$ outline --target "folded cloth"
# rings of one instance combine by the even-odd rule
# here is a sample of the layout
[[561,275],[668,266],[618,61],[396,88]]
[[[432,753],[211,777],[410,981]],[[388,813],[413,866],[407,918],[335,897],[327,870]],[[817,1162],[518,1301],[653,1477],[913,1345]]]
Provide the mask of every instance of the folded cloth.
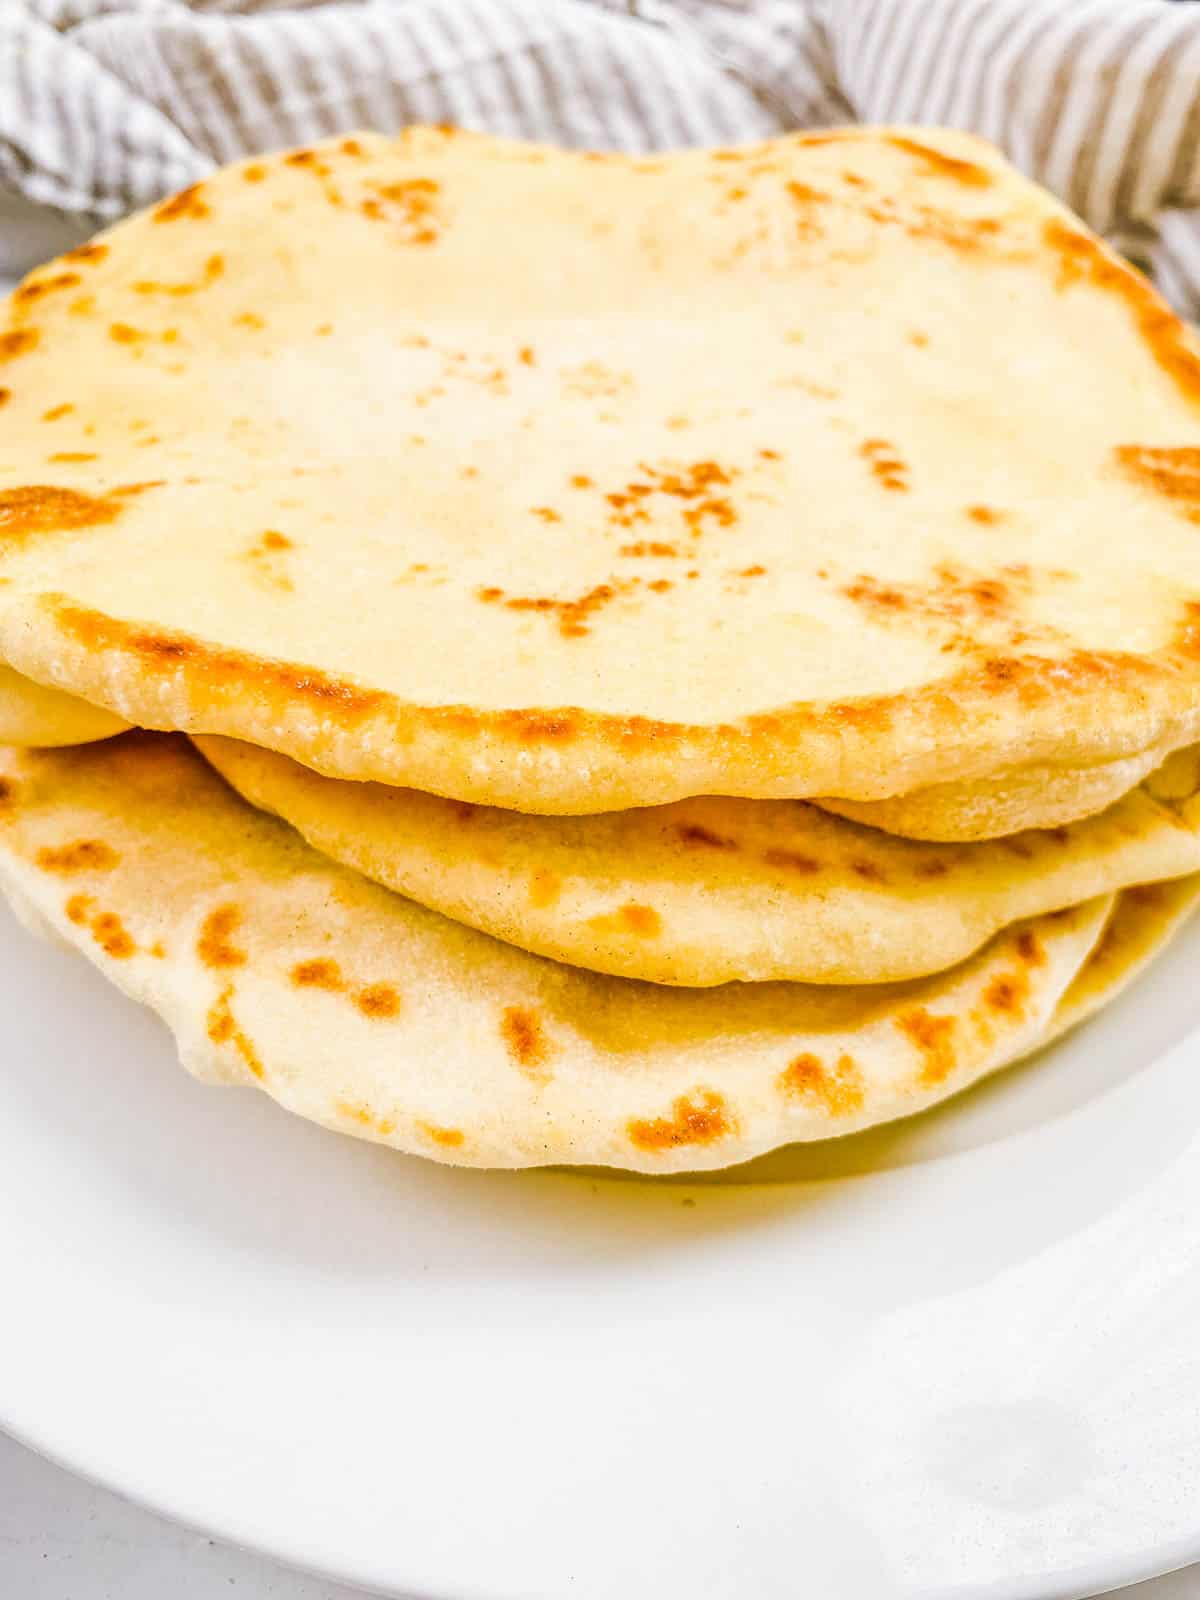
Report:
[[1152,267],[1164,291],[1185,314],[1200,311],[1200,6],[1155,0],[725,0],[339,0],[0,0],[0,186],[94,227],[183,187],[230,159],[361,127],[392,131],[412,122],[446,123],[571,146],[639,150],[752,140],[791,129],[851,121],[948,124],[986,135],[1120,247]]

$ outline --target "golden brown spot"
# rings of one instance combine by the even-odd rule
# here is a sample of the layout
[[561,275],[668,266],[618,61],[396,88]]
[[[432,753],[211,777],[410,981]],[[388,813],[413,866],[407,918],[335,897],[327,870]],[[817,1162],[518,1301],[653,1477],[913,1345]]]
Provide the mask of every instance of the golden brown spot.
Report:
[[234,990],[231,983],[225,987],[209,1012],[207,1020],[207,1037],[215,1044],[232,1043],[250,1072],[260,1080],[264,1077],[263,1065],[249,1037],[236,1022],[232,1014],[229,1003]]
[[127,959],[136,953],[137,946],[125,928],[120,917],[114,912],[100,912],[92,919],[91,928],[93,938],[112,959]]
[[558,523],[562,521],[561,514],[553,508],[546,506],[538,506],[531,508],[533,515],[548,523]]
[[30,534],[96,526],[112,522],[123,508],[111,498],[102,498],[55,485],[28,485],[0,492],[0,539],[18,539]]
[[70,403],[64,403],[49,409],[42,414],[42,420],[49,422],[58,420],[74,411],[74,406]]
[[550,1048],[537,1013],[529,1007],[511,1006],[502,1011],[500,1031],[511,1056],[521,1070],[536,1081],[547,1082],[550,1075],[547,1066]]
[[[51,602],[61,628],[92,650],[119,650],[139,658],[144,665],[171,671],[184,664],[196,669],[216,692],[230,687],[239,692],[247,682],[305,699],[341,716],[356,716],[383,706],[388,698],[380,691],[369,690],[325,674],[314,668],[211,647],[184,633],[149,630],[60,600]],[[526,713],[530,732],[541,728],[549,735],[555,720],[551,714]],[[0,494],[0,534],[4,531],[3,498]]]
[[65,253],[63,259],[68,261],[93,264],[104,259],[108,253],[108,245],[93,242],[79,246]]
[[238,315],[233,319],[234,325],[248,328],[254,330],[262,330],[266,325],[264,319],[256,313],[251,311],[246,311]]
[[433,1142],[444,1147],[457,1147],[462,1145],[466,1139],[462,1130],[456,1128],[444,1127],[419,1121],[418,1125],[423,1133]]
[[385,184],[372,185],[377,198],[368,198],[361,203],[362,212],[373,220],[394,219],[400,223],[399,235],[404,243],[422,246],[430,245],[437,240],[439,223],[435,201],[441,187],[430,178],[416,178]]
[[23,310],[48,294],[78,286],[82,281],[80,275],[74,272],[66,272],[47,277],[28,281],[14,292],[12,298],[14,305]]
[[670,1116],[651,1119],[632,1119],[627,1124],[629,1136],[635,1147],[647,1152],[659,1152],[686,1146],[712,1143],[736,1131],[736,1124],[728,1112],[725,1100],[720,1094],[710,1090],[696,1090],[693,1097],[684,1095],[674,1099]]
[[708,521],[725,528],[737,522],[737,514],[728,496],[714,492],[716,488],[728,487],[738,475],[736,469],[725,469],[713,460],[702,460],[678,470],[671,468],[655,468],[643,462],[640,467],[641,477],[626,484],[623,489],[606,494],[605,498],[611,509],[609,523],[612,528],[632,529],[636,525],[650,522],[651,514],[644,501],[657,494],[685,501],[679,512],[692,538],[700,538]]
[[[965,254],[977,255],[989,250],[996,254],[995,245],[1003,225],[1002,219],[993,217],[965,217],[912,201],[903,204],[894,196],[882,196],[876,201],[863,206],[863,214],[881,226],[897,226],[914,238],[932,241]],[[1027,258],[1014,252],[1009,252],[1008,259],[1017,260]]]
[[263,182],[267,175],[267,167],[260,162],[253,162],[242,169],[242,177],[246,182],[255,183]]
[[[884,623],[896,616],[937,621],[951,625],[946,649],[978,649],[985,630],[1011,644],[1022,644],[1036,636],[1051,638],[1056,634],[1050,624],[1034,624],[1023,617],[1024,603],[1034,590],[1033,572],[1024,564],[1008,564],[996,575],[972,574],[949,563],[941,563],[926,582],[884,584],[870,574],[861,574],[840,592]],[[986,673],[997,682],[1015,663],[991,662]]]
[[336,1113],[347,1120],[352,1121],[375,1132],[381,1136],[386,1137],[393,1133],[396,1125],[393,1119],[379,1116],[365,1104],[336,1101],[334,1108]]
[[66,876],[81,872],[110,871],[119,863],[120,857],[107,843],[95,839],[83,839],[61,847],[43,847],[37,852],[36,863],[42,870]]
[[763,855],[763,860],[767,865],[798,872],[806,876],[812,875],[820,871],[821,863],[816,859],[801,852],[782,848],[768,848]]
[[929,342],[929,336],[924,332],[917,330],[913,330],[908,335],[908,339],[911,344],[918,348],[924,348],[928,346]]
[[833,1069],[827,1069],[818,1057],[809,1052],[796,1057],[776,1080],[779,1088],[788,1098],[795,1098],[820,1107],[833,1116],[847,1115],[861,1108],[865,1096],[861,1071],[853,1058],[846,1054],[841,1055]]
[[243,917],[241,909],[232,903],[215,908],[204,920],[197,941],[196,952],[203,964],[213,969],[229,968],[243,965],[247,960],[246,952],[232,944],[231,936],[241,924]]
[[1027,928],[1019,934],[1016,943],[1018,956],[1027,965],[1033,967],[1043,967],[1047,960],[1045,949],[1033,931]]
[[115,322],[109,326],[109,338],[115,342],[128,345],[140,343],[150,336],[124,322]]
[[993,979],[984,991],[983,998],[984,1005],[988,1008],[1014,1018],[1018,1018],[1023,1015],[1030,988],[1028,977],[1022,970],[1009,975],[1002,974]]
[[339,147],[342,153],[354,157],[362,157],[365,153],[361,144],[358,140],[349,136],[341,141]]
[[594,487],[594,482],[590,477],[580,474],[576,474],[570,480],[571,486],[578,489],[584,489]]
[[94,903],[93,897],[83,894],[76,894],[67,901],[64,909],[68,920],[80,927],[90,925],[93,938],[113,959],[126,959],[136,953],[137,946],[124,927],[121,918],[114,912],[98,912],[93,916],[90,909]]
[[590,632],[590,625],[594,614],[615,599],[619,592],[626,592],[630,585],[620,582],[598,584],[581,596],[569,600],[557,599],[550,597],[504,596],[504,591],[494,586],[485,587],[476,591],[479,599],[487,603],[501,601],[507,609],[522,612],[528,611],[549,614],[556,618],[560,635],[565,638],[580,637]]
[[536,357],[533,348],[528,346],[523,346],[519,351],[519,361],[524,365],[532,367],[536,364]]
[[89,909],[93,902],[93,897],[83,894],[77,894],[68,899],[65,906],[65,914],[72,923],[78,925],[83,925],[88,921]]
[[345,986],[340,967],[336,961],[327,959],[313,959],[296,964],[291,970],[290,975],[293,983],[300,987],[315,987],[330,991],[339,991]]
[[1200,447],[1159,448],[1135,445],[1117,446],[1114,453],[1119,465],[1127,475],[1173,502],[1176,508],[1192,522],[1200,524]]
[[162,940],[156,940],[149,948],[148,954],[155,959],[165,959],[167,952]]
[[867,439],[860,448],[859,454],[869,462],[872,473],[884,488],[890,491],[906,491],[909,487],[909,469],[892,444],[883,439]]
[[162,486],[166,480],[147,480],[139,482],[131,483],[118,486],[111,491],[114,497],[128,497],[140,495],[150,489]]
[[972,505],[966,508],[966,515],[975,522],[985,525],[992,525],[1001,520],[1003,514],[995,509],[984,505]]
[[0,333],[0,365],[31,351],[38,344],[40,335],[37,329],[23,328]]
[[939,878],[946,875],[950,870],[949,865],[943,858],[932,857],[921,861],[917,866],[916,871],[918,876],[927,879]]
[[993,176],[988,169],[976,163],[951,156],[935,147],[905,136],[895,134],[886,136],[891,144],[916,158],[925,165],[931,175],[948,178],[970,187],[985,187],[993,183]]
[[[314,988],[333,993],[345,992],[348,986],[338,962],[328,958],[315,958],[298,963],[290,970],[290,978],[297,987]],[[364,986],[352,992],[350,998],[357,1008],[365,1015],[374,1019],[390,1018],[398,1014],[400,1007],[399,995],[394,986],[386,982]]]
[[0,777],[0,810],[7,811],[13,807],[17,793],[17,786],[11,779]]
[[395,986],[382,982],[365,986],[354,993],[353,1002],[365,1016],[375,1019],[387,1019],[396,1016],[400,1009],[400,998]]
[[658,579],[649,583],[648,587],[651,592],[660,594],[668,592],[673,586],[672,581],[665,579]]
[[992,658],[983,665],[986,682],[991,688],[1017,682],[1021,673],[1022,663],[1017,660],[1001,658]]
[[642,938],[655,938],[662,932],[662,917],[653,908],[630,901],[613,913],[600,915],[589,919],[588,926],[599,933],[633,934]]
[[0,408],[3,408],[11,400],[11,392],[8,388],[0,387]]
[[817,207],[830,199],[830,195],[797,180],[787,180],[785,188],[797,211],[796,233],[800,240],[810,240],[820,236],[821,230],[816,221],[814,213]]
[[210,208],[203,198],[203,184],[197,183],[184,189],[158,206],[152,214],[152,221],[162,223],[186,218],[196,220],[206,217],[210,214]]
[[737,572],[737,576],[748,578],[765,575],[767,569],[762,564],[753,564]]
[[876,863],[866,858],[852,860],[849,864],[853,873],[865,881],[877,884],[883,884],[888,881],[886,872]]
[[67,451],[53,452],[47,459],[53,463],[76,463],[97,460],[96,452]]
[[896,1025],[920,1051],[923,1058],[921,1085],[932,1087],[943,1083],[951,1074],[955,1065],[954,1037],[958,1020],[953,1016],[936,1016],[921,1006],[896,1017]]
[[651,557],[668,559],[677,557],[679,552],[676,546],[668,543],[656,541],[639,541],[619,547],[619,554],[624,557],[635,558]]
[[283,568],[272,558],[293,547],[290,539],[277,530],[268,529],[245,552],[245,558],[249,563],[256,582],[265,589],[287,593],[293,592],[294,584]]
[[555,873],[545,868],[536,868],[531,876],[529,886],[529,898],[531,905],[537,908],[545,908],[554,904],[560,898],[562,887],[561,881]]
[[737,843],[734,839],[722,836],[701,825],[688,823],[677,825],[675,829],[676,835],[685,845],[723,850],[738,849]]

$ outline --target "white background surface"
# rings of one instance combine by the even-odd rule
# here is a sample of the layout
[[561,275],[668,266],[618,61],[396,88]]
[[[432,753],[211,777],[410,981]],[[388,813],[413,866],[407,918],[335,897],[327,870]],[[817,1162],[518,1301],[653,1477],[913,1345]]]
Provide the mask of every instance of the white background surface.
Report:
[[[15,1600],[166,1600],[351,1600],[362,1591],[292,1573],[261,1557],[249,1555],[173,1525],[77,1479],[0,1434],[0,1594]],[[1196,1600],[1200,1593],[1200,1568],[1196,1568],[1121,1591],[1128,1600]]]

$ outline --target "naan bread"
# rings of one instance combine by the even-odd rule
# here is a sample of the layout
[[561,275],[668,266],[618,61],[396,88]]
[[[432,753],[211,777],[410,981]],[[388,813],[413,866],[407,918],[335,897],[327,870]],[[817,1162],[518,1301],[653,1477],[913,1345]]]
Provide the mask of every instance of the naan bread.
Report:
[[835,818],[805,802],[698,798],[666,806],[579,817],[539,817],[452,801],[411,790],[323,777],[285,757],[238,742],[202,736],[199,749],[250,804],[285,818],[320,852],[441,913],[536,953],[620,976],[683,985],[788,979],[812,983],[869,983],[923,976],[959,963],[1009,923],[1133,885],[1200,871],[1200,761],[1191,749],[1172,757],[1164,802],[1143,787],[1083,824],[967,846],[915,843]]
[[984,144],[954,132],[841,129],[727,151],[595,157],[419,128],[394,141],[368,135],[232,167],[35,273],[11,299],[1,343],[5,450],[0,467],[0,653],[17,669],[143,725],[231,735],[289,754],[314,769],[542,813],[610,810],[703,794],[876,800],[1052,761],[1077,768],[1173,747],[1200,736],[1200,492],[1197,346],[1144,280]]
[[[826,810],[903,837],[948,842],[992,839],[1032,828],[1050,828],[1091,816],[1127,793],[1166,756],[1166,749],[1145,751],[1134,757],[1078,768],[1049,764],[1025,766],[983,780],[937,784],[889,800],[857,802],[826,797],[815,802]],[[111,736],[129,726],[123,720],[72,695],[42,685],[0,664],[0,742],[39,748],[82,743]]]
[[831,812],[907,838],[943,841],[973,842],[1007,836],[1031,827],[1050,828],[1088,818],[1123,796],[1164,760],[1173,747],[1169,745],[1117,760],[1076,767],[1047,763],[1014,768],[982,780],[936,784],[889,799],[865,802],[823,797],[818,803]]
[[1200,903],[1200,873],[1174,881],[1140,886],[1119,895],[1115,910],[1088,959],[1061,999],[1048,1032],[1048,1042],[1088,1019],[1126,988],[1171,939]]
[[94,706],[74,695],[37,683],[0,663],[0,743],[31,746],[55,746],[79,744],[110,737],[128,727],[127,723],[102,707]]
[[[1095,814],[1125,794],[1164,758],[1168,751],[1150,750],[1130,758],[1078,768],[1049,764],[1026,766],[979,781],[937,784],[890,800],[858,802],[826,798],[817,801],[824,809],[904,837],[942,841],[973,841],[1010,835],[1032,827],[1049,828]],[[112,714],[64,692],[48,688],[0,664],[0,742],[35,747],[82,743],[111,736],[129,726]]]
[[20,915],[88,954],[124,991],[158,1011],[175,1033],[185,1066],[209,1080],[259,1085],[289,1109],[325,1125],[444,1161],[493,1167],[589,1162],[654,1172],[722,1167],[789,1142],[851,1131],[931,1105],[1036,1046],[1108,918],[1110,898],[1016,925],[954,971],[912,984],[850,988],[761,983],[690,992],[605,977],[542,960],[427,911],[316,854],[290,829],[241,802],[182,739],[131,734],[72,750],[4,753],[0,880]]

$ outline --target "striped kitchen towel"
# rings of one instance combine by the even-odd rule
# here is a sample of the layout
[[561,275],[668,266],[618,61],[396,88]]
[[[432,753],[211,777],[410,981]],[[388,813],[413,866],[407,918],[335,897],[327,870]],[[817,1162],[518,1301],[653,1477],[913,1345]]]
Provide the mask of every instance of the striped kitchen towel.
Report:
[[90,224],[102,224],[196,180],[224,161],[364,126],[389,132],[411,122],[442,122],[567,145],[638,150],[751,140],[790,129],[854,121],[948,124],[986,135],[1124,250],[1151,267],[1165,293],[1185,313],[1200,314],[1200,5],[1154,0],[325,0],[0,0],[0,187]]

